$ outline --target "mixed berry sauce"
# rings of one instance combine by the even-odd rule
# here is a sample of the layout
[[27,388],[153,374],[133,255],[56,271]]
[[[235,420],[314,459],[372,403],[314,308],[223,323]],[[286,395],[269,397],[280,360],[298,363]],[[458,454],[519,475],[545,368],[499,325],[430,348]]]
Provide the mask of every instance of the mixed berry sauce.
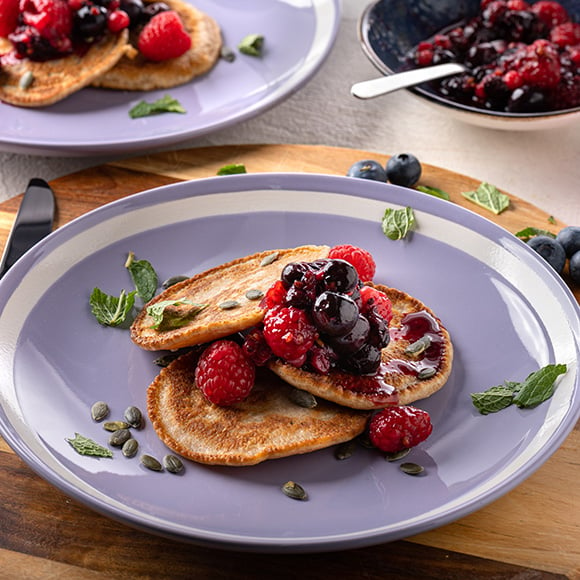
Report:
[[480,12],[477,16],[444,30],[414,47],[406,59],[406,68],[423,67],[448,62],[459,62],[467,67],[467,72],[430,83],[432,91],[450,100],[487,110],[514,113],[533,113],[563,110],[580,106],[580,24],[573,21],[563,7],[557,2],[541,0],[532,4],[521,0],[482,0]]

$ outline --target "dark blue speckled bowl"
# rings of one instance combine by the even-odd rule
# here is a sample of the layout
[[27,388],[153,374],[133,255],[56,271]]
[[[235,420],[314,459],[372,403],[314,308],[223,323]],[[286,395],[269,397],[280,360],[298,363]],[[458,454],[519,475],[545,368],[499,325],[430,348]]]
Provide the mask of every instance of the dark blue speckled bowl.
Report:
[[[359,23],[359,36],[364,52],[379,71],[387,75],[402,70],[405,54],[419,42],[428,38],[438,31],[464,19],[476,16],[481,0],[378,0],[367,7],[361,16]],[[575,120],[580,120],[580,107],[558,111],[542,113],[514,113],[487,111],[452,101],[435,93],[426,83],[408,90],[426,102],[452,113],[457,118],[476,125],[502,129],[539,129],[557,127]],[[559,0],[574,20],[580,21],[580,0]]]

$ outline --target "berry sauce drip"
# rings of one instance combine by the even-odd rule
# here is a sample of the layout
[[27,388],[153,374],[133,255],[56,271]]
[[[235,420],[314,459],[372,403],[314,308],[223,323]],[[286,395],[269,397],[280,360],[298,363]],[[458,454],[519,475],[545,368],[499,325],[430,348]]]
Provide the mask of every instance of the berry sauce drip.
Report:
[[397,372],[418,377],[422,375],[427,378],[436,372],[440,367],[442,355],[443,338],[439,324],[434,317],[424,310],[404,315],[399,328],[392,328],[390,332],[392,341],[405,340],[412,344],[420,340],[427,340],[428,345],[415,360],[404,359],[394,359],[385,364],[387,372]]

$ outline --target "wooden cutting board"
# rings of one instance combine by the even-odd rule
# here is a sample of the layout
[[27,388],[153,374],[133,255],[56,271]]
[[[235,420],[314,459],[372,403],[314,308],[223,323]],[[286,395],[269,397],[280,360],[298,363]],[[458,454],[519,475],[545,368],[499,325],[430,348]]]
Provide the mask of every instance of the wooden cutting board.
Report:
[[[309,556],[225,554],[218,551],[189,546],[134,530],[97,514],[71,500],[36,476],[0,438],[0,529],[0,562],[6,578],[61,576],[85,578],[139,577],[188,578],[192,577],[257,578],[288,577],[323,578],[330,575],[372,578],[580,578],[580,487],[577,483],[580,448],[580,428],[578,424],[562,446],[542,467],[517,488],[490,505],[454,523],[392,544],[340,553]],[[57,227],[101,205],[139,191],[183,180],[214,176],[219,168],[230,163],[244,163],[248,172],[309,172],[344,175],[354,161],[371,158],[384,163],[389,156],[373,152],[317,146],[285,145],[246,145],[182,150],[130,158],[68,175],[50,182],[57,197]],[[566,224],[551,220],[549,213],[511,195],[511,207],[498,216],[467,201],[460,192],[476,189],[480,181],[425,164],[420,183],[448,191],[453,202],[476,212],[514,232],[531,225],[556,232]],[[22,197],[18,196],[0,205],[0,249],[4,245]],[[572,288],[576,298],[580,300],[580,288]]]

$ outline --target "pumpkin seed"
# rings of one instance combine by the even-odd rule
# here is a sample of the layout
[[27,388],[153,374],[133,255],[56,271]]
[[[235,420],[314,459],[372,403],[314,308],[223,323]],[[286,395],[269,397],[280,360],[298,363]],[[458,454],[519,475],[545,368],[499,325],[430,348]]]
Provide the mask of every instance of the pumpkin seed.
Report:
[[166,289],[178,283],[188,279],[188,277],[183,275],[178,275],[169,278],[162,283],[162,289]]
[[33,83],[35,79],[34,75],[32,71],[28,70],[20,77],[19,82],[19,87],[21,90],[25,90],[29,88]]
[[163,459],[163,464],[166,470],[171,473],[177,474],[183,471],[184,467],[183,462],[179,458],[174,455],[166,455]]
[[143,426],[143,418],[142,413],[139,408],[134,406],[130,406],[125,410],[124,417],[127,423],[133,428],[138,429]]
[[369,437],[368,432],[364,432],[356,438],[356,441],[363,447],[369,449],[375,449],[374,445],[371,441]]
[[236,308],[240,306],[239,302],[235,300],[227,300],[217,305],[219,308],[223,310],[230,310]]
[[121,429],[114,431],[111,435],[109,439],[109,445],[117,447],[122,447],[131,437],[131,432],[127,429]]
[[293,388],[290,392],[289,396],[292,402],[303,408],[313,408],[317,406],[317,399],[310,393],[297,388]]
[[341,444],[337,446],[335,450],[334,455],[337,460],[344,460],[349,458],[355,453],[356,447],[356,441],[352,440]]
[[394,462],[399,460],[407,456],[411,449],[407,448],[400,451],[391,453],[386,453],[385,455],[385,459],[390,462]]
[[261,290],[257,289],[251,289],[247,291],[245,295],[248,300],[257,300],[261,299],[264,295],[264,294]]
[[122,454],[126,457],[130,458],[135,456],[138,450],[139,446],[138,441],[130,437],[122,446]]
[[417,378],[421,380],[425,380],[430,378],[434,376],[437,372],[435,368],[431,367],[426,367],[422,369],[421,369],[417,375]]
[[161,463],[155,458],[147,454],[141,455],[141,462],[144,467],[153,471],[163,471],[163,467]]
[[103,424],[103,428],[108,431],[113,432],[120,430],[125,430],[129,429],[130,426],[128,422],[122,421],[109,421],[104,423]]
[[427,335],[425,335],[416,341],[408,345],[405,350],[405,354],[410,356],[417,357],[426,351],[431,345],[431,338]]
[[91,408],[91,416],[94,421],[99,422],[103,420],[108,416],[110,411],[109,407],[106,403],[102,401],[97,401],[99,402],[95,402]]
[[268,255],[263,258],[260,264],[260,267],[264,267],[269,265],[276,261],[279,257],[279,253],[278,252],[274,252],[274,253]]
[[220,57],[227,62],[234,62],[236,58],[236,53],[230,48],[224,45],[221,49],[220,52]]
[[308,500],[308,495],[304,489],[301,485],[293,481],[288,481],[282,486],[282,490],[284,494],[293,499],[304,501]]
[[424,472],[424,468],[420,465],[411,462],[403,463],[399,466],[400,470],[409,475],[417,476]]

